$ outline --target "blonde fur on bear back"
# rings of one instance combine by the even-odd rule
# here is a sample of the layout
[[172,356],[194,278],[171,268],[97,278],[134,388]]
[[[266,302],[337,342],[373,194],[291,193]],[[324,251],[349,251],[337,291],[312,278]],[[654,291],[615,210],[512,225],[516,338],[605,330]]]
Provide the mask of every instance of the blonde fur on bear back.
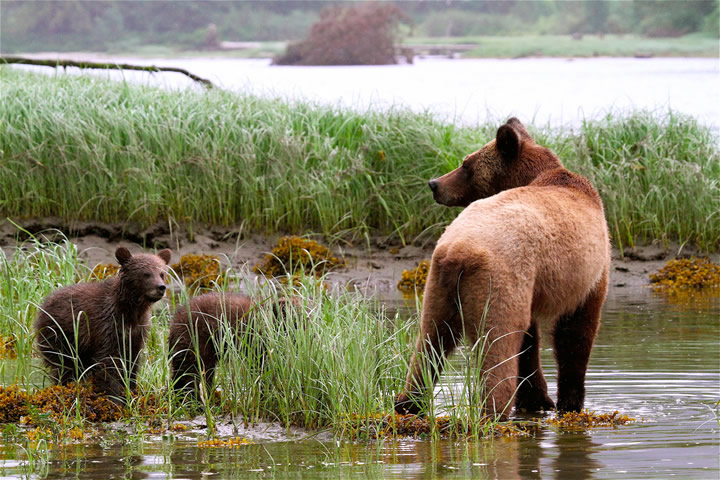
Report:
[[450,253],[454,258],[469,259],[484,258],[493,277],[492,282],[498,288],[506,287],[512,295],[532,298],[532,309],[534,316],[556,316],[570,312],[583,302],[609,268],[610,256],[607,228],[602,208],[582,194],[568,188],[527,186],[508,190],[491,197],[473,202],[449,225],[439,240],[436,248]]

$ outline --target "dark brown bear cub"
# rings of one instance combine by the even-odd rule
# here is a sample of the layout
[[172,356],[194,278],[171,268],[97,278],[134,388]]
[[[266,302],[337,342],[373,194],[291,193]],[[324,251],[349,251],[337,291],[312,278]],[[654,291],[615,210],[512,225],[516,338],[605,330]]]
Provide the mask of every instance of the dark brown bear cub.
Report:
[[[254,303],[247,295],[227,293],[220,294],[210,293],[192,298],[187,306],[183,305],[178,308],[171,323],[168,342],[172,369],[173,384],[176,391],[199,392],[199,380],[202,379],[206,390],[211,387],[215,370],[218,360],[218,348],[222,345],[224,332],[230,332],[246,354],[255,354],[257,358],[262,357],[262,342],[254,340],[257,326],[250,324],[261,305]],[[283,316],[287,300],[281,299],[273,305],[273,313],[275,317]]]
[[82,283],[64,287],[49,295],[41,306],[35,324],[37,348],[50,371],[50,375],[55,383],[63,384],[82,379],[91,378],[97,389],[120,400],[125,396],[126,386],[133,392],[135,387],[139,355],[144,345],[152,305],[163,298],[166,289],[165,280],[167,266],[171,258],[171,251],[167,249],[160,251],[157,255],[145,254],[131,255],[127,248],[121,247],[116,250],[115,255],[120,265],[119,274],[102,282]]

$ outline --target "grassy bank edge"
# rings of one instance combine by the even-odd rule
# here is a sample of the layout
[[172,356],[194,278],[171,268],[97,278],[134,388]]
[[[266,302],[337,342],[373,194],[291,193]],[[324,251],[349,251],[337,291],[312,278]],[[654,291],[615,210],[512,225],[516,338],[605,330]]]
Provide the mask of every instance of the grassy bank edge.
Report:
[[[380,235],[404,242],[432,240],[458,212],[434,205],[425,182],[455,167],[461,158],[492,138],[498,123],[490,122],[474,127],[461,127],[401,108],[361,112],[310,103],[252,97],[225,92],[169,91],[88,77],[29,74],[6,68],[0,69],[0,81],[7,94],[0,101],[0,136],[3,142],[0,182],[8,196],[0,200],[1,215],[19,219],[55,216],[67,219],[150,224],[160,221],[182,225],[205,224],[225,226],[240,223],[243,231],[319,233],[329,238],[356,242]],[[577,130],[530,126],[537,142],[553,149],[570,169],[587,176],[601,192],[614,242],[621,248],[653,241],[695,244],[707,252],[720,250],[720,161],[717,135],[692,118],[669,111],[642,111],[585,120]]]

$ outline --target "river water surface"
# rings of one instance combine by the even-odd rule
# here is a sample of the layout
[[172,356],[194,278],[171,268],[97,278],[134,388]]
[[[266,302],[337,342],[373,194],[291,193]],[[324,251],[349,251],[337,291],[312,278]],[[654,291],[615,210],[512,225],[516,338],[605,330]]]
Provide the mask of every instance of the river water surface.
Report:
[[[119,446],[117,442],[73,446],[52,450],[50,463],[40,470],[51,478],[205,478],[235,476],[246,478],[291,478],[309,475],[319,478],[374,478],[621,479],[717,479],[720,474],[720,431],[718,403],[720,399],[720,298],[717,293],[700,297],[661,297],[644,288],[614,289],[605,307],[602,327],[593,352],[587,379],[586,408],[601,413],[616,411],[638,419],[635,423],[614,428],[600,428],[572,433],[543,429],[532,438],[505,438],[479,441],[417,440],[337,442],[325,435],[289,434],[277,426],[266,425],[243,431],[242,435],[257,443],[236,448],[198,448],[201,432],[152,437]],[[19,474],[26,467],[22,452],[0,460],[0,476]],[[554,398],[555,368],[547,345],[544,354],[544,369]],[[455,379],[444,377],[441,381],[452,384]]]
[[[566,59],[552,58],[508,59],[418,59],[413,65],[314,67],[271,66],[269,59],[155,59],[111,58],[113,62],[182,67],[223,87],[242,92],[292,99],[302,99],[358,109],[398,107],[431,112],[446,121],[471,125],[488,121],[501,121],[515,114],[526,124],[577,127],[585,119],[596,118],[610,112],[617,114],[636,108],[666,113],[668,109],[694,116],[704,124],[720,130],[720,61],[709,58],[662,58],[644,59],[622,58]],[[152,74],[128,71],[123,73],[89,70],[93,74],[176,88],[195,85],[187,77],[176,73]],[[20,67],[49,73],[48,67]],[[66,71],[77,73],[77,68]]]

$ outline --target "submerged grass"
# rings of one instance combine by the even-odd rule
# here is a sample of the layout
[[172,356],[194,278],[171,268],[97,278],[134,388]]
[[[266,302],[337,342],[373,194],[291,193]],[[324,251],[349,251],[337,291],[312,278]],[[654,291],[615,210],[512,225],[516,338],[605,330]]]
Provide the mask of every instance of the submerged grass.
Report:
[[[312,233],[355,241],[381,234],[403,242],[433,240],[456,214],[457,210],[435,205],[425,182],[456,167],[464,156],[493,138],[500,120],[470,128],[444,123],[432,116],[398,108],[360,112],[329,106],[254,97],[223,91],[171,91],[84,76],[31,74],[3,66],[0,70],[0,137],[2,141],[0,171],[0,215],[17,219],[56,216],[69,220],[88,220],[149,225],[159,221],[183,224],[237,225],[246,231]],[[602,194],[614,241],[622,248],[656,239],[695,244],[705,251],[720,251],[720,152],[717,135],[691,118],[671,112],[638,112],[586,120],[577,131],[530,127],[537,141],[553,149],[570,169],[588,176]]]

